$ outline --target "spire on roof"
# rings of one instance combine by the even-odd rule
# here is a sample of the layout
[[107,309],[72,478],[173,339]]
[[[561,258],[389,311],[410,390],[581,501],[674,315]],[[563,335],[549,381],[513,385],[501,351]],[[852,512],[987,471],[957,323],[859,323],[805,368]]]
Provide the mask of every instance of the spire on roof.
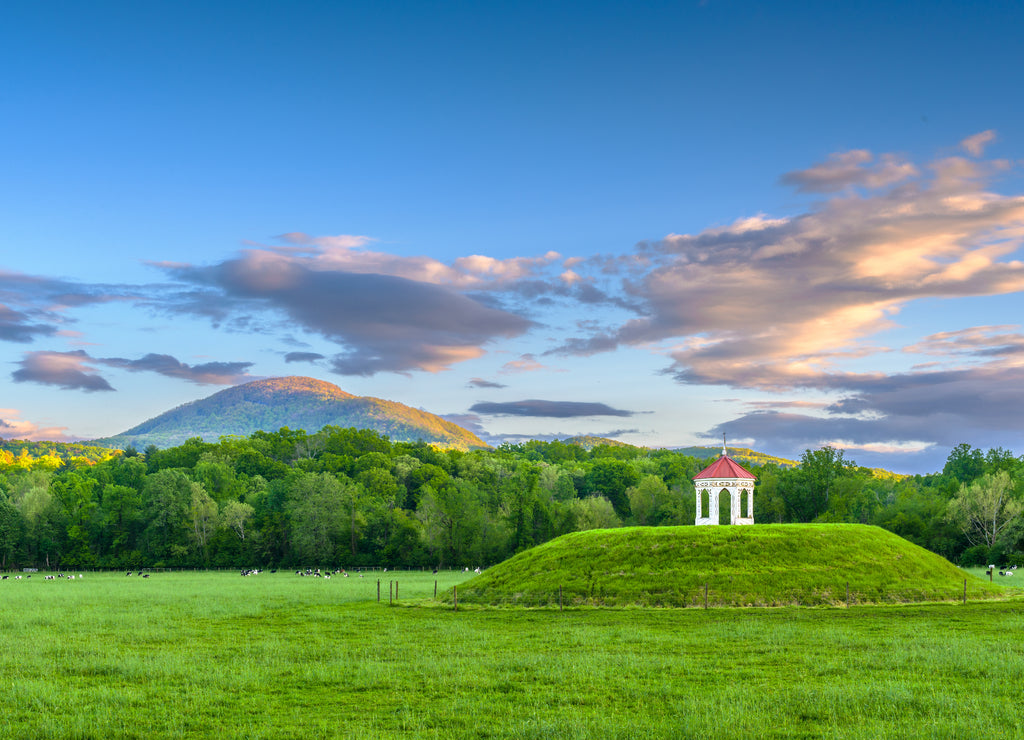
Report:
[[720,457],[727,457],[726,442],[726,436],[724,432],[723,434],[723,444],[722,451]]

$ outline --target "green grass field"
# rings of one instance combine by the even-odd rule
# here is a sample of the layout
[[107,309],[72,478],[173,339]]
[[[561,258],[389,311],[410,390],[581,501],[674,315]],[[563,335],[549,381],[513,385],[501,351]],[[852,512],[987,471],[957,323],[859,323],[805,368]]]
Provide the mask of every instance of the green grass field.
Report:
[[[334,737],[645,738],[682,737],[990,738],[1024,736],[1019,690],[1024,683],[1024,662],[1019,637],[1024,626],[1024,599],[944,604],[835,608],[683,609],[453,609],[431,602],[435,577],[441,591],[473,574],[397,572],[359,579],[302,579],[289,572],[242,578],[234,573],[158,573],[149,579],[90,573],[74,581],[0,581],[0,738],[167,737],[290,738]],[[388,605],[388,581],[398,581],[399,600]],[[381,577],[383,601],[376,602],[376,578]]]

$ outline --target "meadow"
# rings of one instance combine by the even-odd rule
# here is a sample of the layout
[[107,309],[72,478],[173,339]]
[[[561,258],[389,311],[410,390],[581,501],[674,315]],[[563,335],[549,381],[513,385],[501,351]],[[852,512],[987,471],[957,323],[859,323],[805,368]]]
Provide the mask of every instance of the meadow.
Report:
[[[1019,689],[1024,683],[1024,660],[1018,638],[1024,626],[1024,600],[886,606],[687,609],[499,609],[434,603],[434,581],[443,592],[473,573],[388,572],[344,579],[299,578],[290,571],[242,578],[235,572],[156,573],[149,579],[91,572],[74,581],[10,580],[0,582],[0,707],[0,736],[46,738],[170,737],[267,738],[357,737],[622,738],[701,737],[967,738],[1024,736]],[[398,582],[399,599],[389,604],[389,582]],[[382,602],[376,602],[377,578],[382,580]]]

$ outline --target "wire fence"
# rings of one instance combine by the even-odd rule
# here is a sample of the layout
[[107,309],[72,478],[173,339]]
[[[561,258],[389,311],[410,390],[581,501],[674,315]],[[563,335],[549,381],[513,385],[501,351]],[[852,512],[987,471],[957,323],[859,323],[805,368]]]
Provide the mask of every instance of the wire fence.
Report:
[[957,589],[940,588],[881,587],[857,590],[846,583],[808,589],[776,589],[770,594],[737,593],[729,590],[717,590],[708,583],[695,588],[644,592],[633,594],[585,594],[562,589],[539,592],[498,593],[492,590],[456,587],[452,593],[443,595],[443,600],[454,605],[481,605],[501,607],[538,608],[606,607],[689,608],[783,607],[795,606],[818,607],[845,607],[863,605],[922,603],[959,603],[1006,598],[1004,594],[981,588],[965,579],[962,585]]

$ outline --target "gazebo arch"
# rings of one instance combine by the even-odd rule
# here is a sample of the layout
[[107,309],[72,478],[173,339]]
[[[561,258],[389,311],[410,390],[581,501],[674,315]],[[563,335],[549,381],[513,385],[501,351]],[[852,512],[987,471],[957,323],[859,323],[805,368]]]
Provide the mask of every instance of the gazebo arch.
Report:
[[[722,453],[718,459],[699,473],[693,478],[696,497],[696,525],[719,525],[719,501],[722,494],[728,495],[730,499],[730,524],[737,525],[754,524],[753,495],[756,477],[729,457],[723,444]],[[706,495],[708,499],[706,509],[702,510],[702,495]]]

